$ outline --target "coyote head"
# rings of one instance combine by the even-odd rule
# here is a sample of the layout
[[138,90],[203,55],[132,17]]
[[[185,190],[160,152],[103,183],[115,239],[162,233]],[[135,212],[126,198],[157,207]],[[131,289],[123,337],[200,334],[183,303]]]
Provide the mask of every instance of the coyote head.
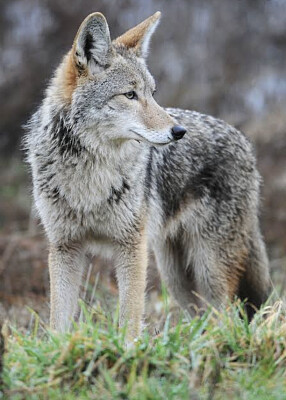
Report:
[[78,133],[87,145],[92,146],[94,141],[122,141],[131,140],[144,141],[155,144],[165,144],[183,137],[186,131],[183,127],[176,125],[175,121],[158,105],[153,96],[156,89],[154,80],[148,70],[145,62],[151,37],[157,26],[160,18],[160,13],[158,12],[153,15],[115,40],[111,41],[108,25],[104,16],[100,13],[94,13],[88,16],[82,23],[75,38],[72,48],[57,71],[51,90],[65,104],[64,108],[69,110],[69,118]]

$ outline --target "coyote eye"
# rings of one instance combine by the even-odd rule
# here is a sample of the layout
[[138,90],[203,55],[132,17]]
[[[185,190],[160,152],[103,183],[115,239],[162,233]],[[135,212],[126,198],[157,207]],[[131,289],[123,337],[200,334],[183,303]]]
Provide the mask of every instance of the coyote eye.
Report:
[[137,100],[138,98],[138,97],[135,91],[131,91],[129,92],[128,92],[124,94],[127,98],[131,100],[132,99],[133,99]]
[[154,96],[157,90],[155,88],[152,93],[152,96]]

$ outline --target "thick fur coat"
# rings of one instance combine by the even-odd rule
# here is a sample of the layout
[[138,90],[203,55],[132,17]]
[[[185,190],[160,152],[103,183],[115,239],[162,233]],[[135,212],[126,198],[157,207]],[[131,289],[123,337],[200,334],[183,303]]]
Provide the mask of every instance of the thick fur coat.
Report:
[[[120,325],[128,325],[128,341],[140,335],[143,313],[148,249],[153,249],[161,276],[180,305],[191,313],[209,303],[220,307],[237,296],[248,300],[248,316],[266,300],[269,290],[268,262],[258,223],[259,191],[260,180],[251,144],[243,134],[224,122],[192,111],[161,108],[154,99],[155,83],[145,63],[150,38],[161,16],[158,12],[111,43],[107,22],[101,13],[94,13],[87,17],[80,27],[71,51],[66,55],[51,81],[42,104],[29,122],[26,144],[33,177],[33,189],[35,204],[50,242],[51,326],[59,330],[66,330],[76,311],[79,288],[88,253],[114,258],[119,285]],[[178,131],[184,136],[179,140],[174,133]]]

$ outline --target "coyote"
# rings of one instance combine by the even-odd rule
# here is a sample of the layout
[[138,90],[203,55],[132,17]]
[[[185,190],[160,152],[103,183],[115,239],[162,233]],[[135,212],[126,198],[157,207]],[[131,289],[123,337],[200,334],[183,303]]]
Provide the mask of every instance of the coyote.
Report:
[[82,22],[70,51],[66,54],[51,81],[42,104],[27,124],[26,146],[32,171],[34,201],[50,243],[49,262],[51,301],[50,327],[59,331],[65,331],[76,313],[79,289],[88,254],[114,258],[119,289],[119,327],[127,325],[127,341],[131,342],[140,335],[143,316],[148,250],[153,250],[161,277],[180,306],[192,315],[206,303],[219,308],[236,297],[246,299],[249,318],[268,297],[270,285],[267,257],[258,222],[259,187],[260,181],[251,144],[244,135],[221,120],[192,111],[160,107],[154,99],[155,83],[145,64],[151,37],[160,19],[159,11],[112,42],[105,17],[97,12],[90,15]]

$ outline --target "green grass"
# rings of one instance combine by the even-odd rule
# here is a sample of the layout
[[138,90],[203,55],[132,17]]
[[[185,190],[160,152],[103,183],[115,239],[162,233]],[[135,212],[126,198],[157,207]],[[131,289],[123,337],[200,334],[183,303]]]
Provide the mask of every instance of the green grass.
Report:
[[243,314],[242,307],[239,303],[220,313],[211,309],[200,318],[190,320],[182,319],[173,326],[170,313],[166,315],[165,325],[159,335],[153,337],[146,331],[133,349],[126,350],[124,346],[124,332],[117,332],[116,322],[106,318],[100,309],[90,312],[84,311],[86,321],[74,326],[73,332],[65,335],[48,332],[36,319],[33,331],[22,333],[17,330],[4,325],[3,331],[5,346],[2,398],[17,399],[123,399],[145,400],[150,399],[244,399],[248,400],[267,399],[286,399],[286,313],[282,302],[277,302],[274,306],[266,308],[257,313],[252,323],[248,324]]

